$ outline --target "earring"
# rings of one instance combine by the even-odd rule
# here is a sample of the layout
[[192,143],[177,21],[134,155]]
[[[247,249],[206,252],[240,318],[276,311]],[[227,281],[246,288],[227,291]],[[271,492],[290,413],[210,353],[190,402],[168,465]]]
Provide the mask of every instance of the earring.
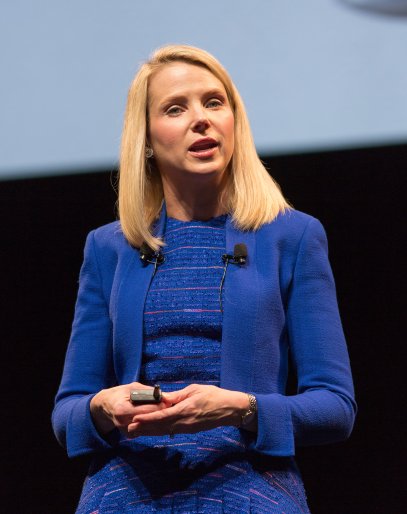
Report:
[[145,155],[146,159],[151,159],[149,158],[153,157],[154,153],[152,148],[150,147],[146,147],[145,150]]

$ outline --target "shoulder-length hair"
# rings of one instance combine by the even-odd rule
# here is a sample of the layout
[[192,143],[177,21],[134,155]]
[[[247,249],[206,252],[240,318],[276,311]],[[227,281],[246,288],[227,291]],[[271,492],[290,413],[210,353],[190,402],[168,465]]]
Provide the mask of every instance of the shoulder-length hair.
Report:
[[243,102],[229,75],[220,63],[209,53],[201,49],[185,45],[170,45],[157,49],[148,61],[141,66],[129,89],[122,136],[119,173],[118,211],[122,229],[126,238],[131,245],[138,247],[145,242],[156,251],[164,243],[152,234],[152,227],[161,210],[164,196],[161,178],[153,159],[146,159],[146,149],[148,137],[148,89],[150,77],[160,68],[173,62],[183,62],[203,67],[210,71],[224,85],[234,116],[234,126],[235,142],[233,155],[230,163],[224,200],[225,210],[230,213],[235,225],[242,230],[256,230],[264,224],[272,221],[280,213],[289,207],[278,186],[268,173],[258,157]]

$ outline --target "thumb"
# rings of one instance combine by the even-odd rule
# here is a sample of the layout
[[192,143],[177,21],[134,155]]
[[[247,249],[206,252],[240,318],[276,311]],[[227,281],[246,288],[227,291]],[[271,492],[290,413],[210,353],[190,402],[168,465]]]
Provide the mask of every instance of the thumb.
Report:
[[176,404],[180,402],[186,398],[187,396],[184,389],[182,390],[165,393],[163,393],[163,401],[168,404],[173,405],[171,404]]

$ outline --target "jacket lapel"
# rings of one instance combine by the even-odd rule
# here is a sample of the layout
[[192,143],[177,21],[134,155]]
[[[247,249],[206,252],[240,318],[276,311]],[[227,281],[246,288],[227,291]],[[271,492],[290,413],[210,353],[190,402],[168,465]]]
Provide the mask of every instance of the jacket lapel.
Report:
[[[141,263],[138,249],[130,248],[123,269],[123,274],[121,278],[117,293],[117,305],[115,331],[113,337],[116,375],[121,378],[121,383],[128,383],[138,380],[140,370],[143,346],[143,325],[145,300],[154,272],[154,265]],[[164,205],[154,231],[155,236],[162,236],[165,230],[166,210]]]
[[242,266],[230,264],[227,270],[224,287],[224,309],[222,335],[221,370],[221,387],[246,391],[251,390],[253,372],[252,368],[255,331],[259,303],[256,295],[258,276],[255,265],[256,261],[255,254],[255,233],[251,231],[240,231],[234,225],[230,217],[228,217],[226,227],[226,247],[227,253],[233,254],[234,246],[240,243],[244,243],[248,251],[248,256],[246,264]]

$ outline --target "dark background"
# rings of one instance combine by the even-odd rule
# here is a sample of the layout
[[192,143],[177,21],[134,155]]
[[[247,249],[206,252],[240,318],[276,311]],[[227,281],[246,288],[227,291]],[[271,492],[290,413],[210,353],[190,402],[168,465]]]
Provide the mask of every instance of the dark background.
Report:
[[[326,228],[330,245],[330,257],[336,279],[339,302],[353,368],[359,411],[353,435],[346,443],[298,450],[298,457],[313,514],[395,514],[403,512],[406,504],[405,421],[404,377],[406,365],[405,332],[402,328],[404,279],[406,262],[403,247],[406,220],[405,216],[407,145],[391,146],[263,158],[286,196],[296,208],[318,217]],[[2,347],[2,485],[5,495],[0,508],[1,512],[26,513],[73,513],[87,465],[86,457],[70,461],[53,437],[50,421],[53,399],[58,386],[71,324],[85,236],[90,229],[115,219],[115,194],[111,185],[115,171],[102,170],[96,173],[4,182],[0,182],[1,213]]]

